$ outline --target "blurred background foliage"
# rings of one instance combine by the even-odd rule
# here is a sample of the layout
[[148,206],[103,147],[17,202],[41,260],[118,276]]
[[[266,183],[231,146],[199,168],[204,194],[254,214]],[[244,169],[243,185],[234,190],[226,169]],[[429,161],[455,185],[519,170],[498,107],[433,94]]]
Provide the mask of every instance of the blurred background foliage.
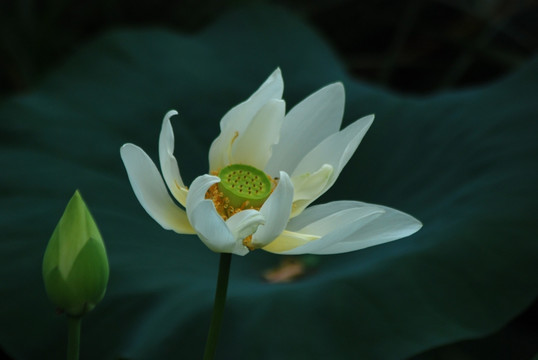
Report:
[[124,0],[71,1],[67,0],[5,0],[0,3],[0,90],[2,96],[27,89],[52,67],[56,66],[78,47],[97,35],[109,29],[125,26],[160,26],[188,33],[199,31],[226,11],[252,3],[277,3],[293,11],[315,27],[332,45],[351,73],[361,79],[404,92],[426,93],[442,89],[473,85],[494,79],[516,68],[533,55],[538,47],[538,7],[533,0],[382,0],[376,1],[330,0],[310,1],[306,0],[266,1],[228,0],[158,0],[154,1]]
[[[349,72],[359,79],[404,93],[427,94],[450,88],[461,88],[489,82],[516,69],[535,55],[538,44],[538,8],[535,1],[493,0],[437,0],[381,1],[324,0],[315,2],[304,0],[256,1],[254,3],[276,3],[290,10],[311,24],[331,45]],[[49,71],[61,65],[67,57],[90,40],[107,30],[124,27],[157,26],[188,33],[196,33],[227,11],[254,2],[241,0],[171,1],[110,0],[82,1],[53,0],[47,1],[22,0],[16,1],[0,1],[0,97],[7,97],[30,90]],[[536,304],[501,330],[483,339],[463,342],[441,347],[415,357],[416,360],[437,359],[525,359],[537,351],[538,328],[538,308]]]

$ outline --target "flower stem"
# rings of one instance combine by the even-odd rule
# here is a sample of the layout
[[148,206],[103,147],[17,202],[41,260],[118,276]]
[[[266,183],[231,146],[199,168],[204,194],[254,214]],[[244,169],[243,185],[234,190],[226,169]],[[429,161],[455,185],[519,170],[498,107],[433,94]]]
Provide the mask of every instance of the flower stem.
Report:
[[226,298],[231,260],[231,253],[221,253],[220,257],[218,278],[213,310],[213,313],[207,338],[205,348],[203,360],[210,360],[214,358],[219,333],[221,325],[223,312],[226,300]]
[[68,322],[68,335],[67,356],[67,360],[78,360],[79,358],[80,333],[81,331],[81,317],[67,316]]

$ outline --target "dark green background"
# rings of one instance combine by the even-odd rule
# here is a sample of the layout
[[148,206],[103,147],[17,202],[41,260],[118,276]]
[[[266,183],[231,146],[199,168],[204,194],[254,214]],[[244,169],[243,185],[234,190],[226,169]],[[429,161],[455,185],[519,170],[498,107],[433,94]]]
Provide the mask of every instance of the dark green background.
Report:
[[[148,217],[134,197],[119,157],[119,147],[126,142],[136,142],[156,160],[159,128],[164,112],[175,107],[181,115],[175,119],[176,153],[186,183],[207,170],[207,151],[218,130],[218,120],[229,108],[250,95],[277,65],[283,70],[288,109],[320,86],[339,80],[345,83],[347,98],[344,124],[374,112],[377,120],[334,187],[321,200],[353,199],[389,205],[412,214],[425,223],[422,231],[407,239],[353,253],[322,257],[317,267],[301,280],[288,284],[268,284],[261,279],[263,271],[280,263],[281,257],[259,251],[233,259],[228,302],[218,354],[220,359],[363,359],[528,358],[536,352],[536,310],[530,308],[524,317],[511,321],[532,305],[537,295],[537,172],[538,60],[524,61],[500,80],[476,87],[419,97],[392,93],[350,77],[350,57],[341,60],[320,36],[283,8],[257,7],[231,11],[203,30],[187,35],[160,28],[119,29],[105,33],[81,48],[50,73],[36,71],[27,86],[6,86],[6,93],[19,92],[0,103],[0,186],[1,192],[0,343],[6,354],[16,359],[63,358],[65,319],[55,314],[42,286],[40,267],[45,245],[71,194],[79,187],[99,225],[109,252],[111,276],[106,298],[83,322],[82,359],[137,359],[200,358],[209,320],[219,256],[207,250],[197,238],[164,231]],[[431,68],[425,67],[419,84],[428,84]],[[397,80],[385,84],[401,87]]]

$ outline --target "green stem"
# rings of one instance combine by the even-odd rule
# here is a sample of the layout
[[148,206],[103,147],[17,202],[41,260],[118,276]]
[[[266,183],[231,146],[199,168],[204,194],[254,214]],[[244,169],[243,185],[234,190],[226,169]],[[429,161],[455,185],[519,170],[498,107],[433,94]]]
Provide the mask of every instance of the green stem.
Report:
[[76,317],[68,316],[68,337],[67,356],[67,360],[78,360],[79,358],[80,335],[81,329],[81,317]]
[[203,360],[210,360],[214,358],[219,333],[221,325],[223,312],[226,300],[226,298],[231,260],[231,253],[221,253],[220,257],[218,278],[212,317],[208,335],[206,342]]

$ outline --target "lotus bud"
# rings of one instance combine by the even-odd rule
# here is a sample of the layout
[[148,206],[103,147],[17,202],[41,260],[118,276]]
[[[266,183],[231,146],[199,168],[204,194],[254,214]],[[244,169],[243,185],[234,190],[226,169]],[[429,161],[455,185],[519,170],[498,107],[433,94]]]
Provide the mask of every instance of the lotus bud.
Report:
[[46,291],[51,301],[57,306],[60,311],[64,311],[67,315],[78,317],[93,309],[104,296],[109,276],[109,265],[104,244],[96,224],[78,190],[77,190],[72,197],[54,231],[45,251],[42,270]]

